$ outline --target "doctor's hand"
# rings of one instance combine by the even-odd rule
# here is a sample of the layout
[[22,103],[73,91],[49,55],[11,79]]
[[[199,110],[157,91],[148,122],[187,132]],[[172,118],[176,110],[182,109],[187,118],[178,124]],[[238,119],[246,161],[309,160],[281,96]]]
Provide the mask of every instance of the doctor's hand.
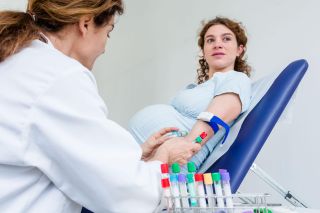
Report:
[[185,165],[191,158],[193,156],[201,149],[201,145],[197,143],[192,143],[186,140],[182,137],[176,137],[178,138],[173,138],[169,140],[168,140],[160,146],[159,147],[155,152],[152,157],[150,157],[149,161],[155,160],[159,160],[170,165],[176,162],[180,164],[181,165]]
[[149,160],[154,154],[157,148],[166,141],[171,138],[170,136],[166,136],[166,134],[172,132],[172,131],[176,131],[179,129],[175,127],[167,127],[169,128],[164,128],[150,136],[145,143],[141,144],[142,151],[142,155],[141,159],[145,161]]

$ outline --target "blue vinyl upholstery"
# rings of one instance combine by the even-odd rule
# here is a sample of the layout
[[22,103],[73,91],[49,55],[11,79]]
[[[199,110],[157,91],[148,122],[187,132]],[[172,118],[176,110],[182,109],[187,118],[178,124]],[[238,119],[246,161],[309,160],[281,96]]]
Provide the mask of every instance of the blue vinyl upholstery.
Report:
[[229,171],[231,178],[231,185],[232,193],[236,192],[247,173],[272,130],[300,82],[304,75],[308,67],[307,61],[302,59],[303,60],[298,60],[291,63],[284,69],[274,81],[266,93],[253,109],[249,113],[243,122],[239,132],[234,142],[228,151],[212,165],[209,168],[206,172],[216,172],[221,168],[226,169]]

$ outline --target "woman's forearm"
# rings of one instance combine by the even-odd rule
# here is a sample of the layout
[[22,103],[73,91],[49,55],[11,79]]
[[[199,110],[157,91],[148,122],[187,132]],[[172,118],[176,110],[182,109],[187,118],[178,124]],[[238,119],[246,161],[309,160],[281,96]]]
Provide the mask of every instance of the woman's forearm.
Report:
[[191,142],[195,140],[202,132],[206,132],[207,134],[207,136],[202,140],[201,145],[202,147],[214,134],[214,133],[212,129],[206,122],[198,120],[194,125],[188,135],[184,138],[187,138],[185,139]]
[[[210,112],[214,115],[217,116],[224,121],[224,122],[229,123],[235,119],[240,115],[241,109],[241,102],[238,95],[233,93],[227,93],[214,97],[213,99],[210,103],[206,110],[206,111]],[[196,139],[202,132],[206,132],[207,133],[207,137],[203,139],[202,144],[201,142],[202,147],[210,138],[214,136],[214,132],[208,123],[204,122],[205,121],[198,120],[194,125],[191,130],[189,134],[186,138],[187,140],[192,141]]]

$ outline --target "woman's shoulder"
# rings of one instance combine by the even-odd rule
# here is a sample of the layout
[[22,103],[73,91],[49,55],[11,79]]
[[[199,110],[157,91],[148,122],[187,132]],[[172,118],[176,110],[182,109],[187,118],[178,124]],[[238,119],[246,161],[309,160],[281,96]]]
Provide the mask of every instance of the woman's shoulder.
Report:
[[231,70],[229,71],[223,72],[219,72],[214,75],[221,76],[232,77],[245,78],[249,78],[244,72],[240,71]]
[[251,80],[245,73],[238,71],[231,70],[226,72],[221,72],[217,73],[214,75],[214,79],[216,82],[229,81],[241,81],[249,83],[251,82]]

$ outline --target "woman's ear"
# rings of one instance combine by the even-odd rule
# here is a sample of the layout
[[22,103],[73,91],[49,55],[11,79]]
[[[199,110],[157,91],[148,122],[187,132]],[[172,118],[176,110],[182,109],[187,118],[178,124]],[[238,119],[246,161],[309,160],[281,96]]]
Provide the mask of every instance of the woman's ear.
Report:
[[88,32],[90,30],[92,23],[93,25],[93,20],[92,16],[85,15],[87,16],[82,16],[79,21],[78,23],[79,31],[81,35],[81,36],[85,36]]
[[245,51],[245,47],[243,45],[239,45],[237,53],[237,57],[238,57]]
[[199,56],[205,59],[205,56],[203,48],[201,51],[200,49],[200,53]]

